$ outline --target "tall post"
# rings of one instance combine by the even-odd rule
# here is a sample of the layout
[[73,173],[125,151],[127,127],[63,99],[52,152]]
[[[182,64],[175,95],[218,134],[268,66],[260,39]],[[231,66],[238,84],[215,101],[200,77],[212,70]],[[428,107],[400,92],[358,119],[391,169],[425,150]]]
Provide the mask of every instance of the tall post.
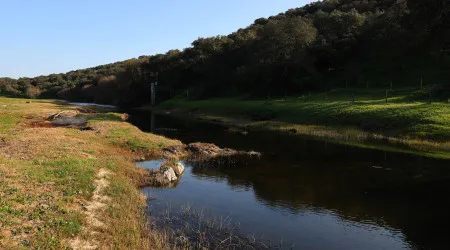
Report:
[[155,104],[156,95],[155,92],[156,92],[155,89],[155,84],[153,81],[151,84],[151,105],[154,106]]
[[151,73],[152,76],[155,76],[155,82],[151,82],[151,106],[154,106],[156,102],[156,87],[158,83],[158,74],[157,72],[155,73]]
[[423,90],[423,77],[421,77],[420,82],[420,89]]

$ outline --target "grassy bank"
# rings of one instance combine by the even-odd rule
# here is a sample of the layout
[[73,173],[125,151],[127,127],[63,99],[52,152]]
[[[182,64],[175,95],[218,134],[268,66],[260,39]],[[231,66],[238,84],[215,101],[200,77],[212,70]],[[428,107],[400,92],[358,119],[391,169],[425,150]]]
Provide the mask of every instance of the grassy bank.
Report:
[[336,140],[345,143],[361,146],[376,146],[367,142],[378,141],[388,142],[392,145],[383,145],[392,150],[399,150],[398,145],[408,146],[407,152],[412,151],[426,155],[446,158],[450,158],[450,106],[447,102],[435,100],[430,104],[426,90],[422,91],[411,89],[405,89],[389,91],[386,104],[386,90],[337,89],[326,93],[313,94],[292,98],[268,100],[224,99],[213,99],[192,101],[179,98],[164,102],[157,106],[158,110],[184,115],[189,114],[196,117],[228,125],[234,125],[252,129],[264,129],[278,131],[286,131],[301,135],[308,135]]
[[120,114],[107,113],[77,114],[88,120],[88,129],[82,130],[76,128],[33,126],[50,115],[65,110],[74,110],[75,107],[51,100],[41,100],[27,103],[25,99],[0,98],[0,249],[64,249],[68,248],[89,249],[104,248],[127,249],[157,249],[163,245],[157,233],[148,230],[144,214],[145,201],[139,192],[137,187],[143,178],[144,170],[137,168],[133,162],[143,152],[156,153],[162,147],[181,143],[176,141],[143,132],[122,120]]

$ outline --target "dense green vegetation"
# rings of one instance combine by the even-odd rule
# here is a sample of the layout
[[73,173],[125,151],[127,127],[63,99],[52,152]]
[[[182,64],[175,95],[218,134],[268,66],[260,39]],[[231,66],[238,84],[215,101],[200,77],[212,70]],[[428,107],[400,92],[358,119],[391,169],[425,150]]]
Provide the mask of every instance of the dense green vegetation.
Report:
[[249,98],[267,98],[296,95],[307,92],[325,92],[331,89],[342,87],[365,88],[370,87],[387,88],[391,86],[425,86],[434,88],[433,95],[446,96],[450,62],[448,54],[450,49],[450,4],[444,0],[326,0],[317,2],[270,17],[257,19],[254,23],[229,35],[197,39],[192,46],[181,51],[173,49],[165,54],[145,56],[123,62],[63,74],[17,79],[0,79],[0,90],[2,94],[35,97],[56,97],[73,100],[81,100],[124,105],[141,105],[149,102],[150,82],[155,81],[154,72],[159,72],[158,101],[182,94],[195,99],[231,96],[245,96]]

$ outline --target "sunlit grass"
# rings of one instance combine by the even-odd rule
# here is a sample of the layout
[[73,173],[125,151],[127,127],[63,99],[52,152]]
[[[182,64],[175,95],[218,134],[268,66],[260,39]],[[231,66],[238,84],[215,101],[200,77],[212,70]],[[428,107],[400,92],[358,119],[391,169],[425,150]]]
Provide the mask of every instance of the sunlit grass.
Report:
[[[156,232],[148,233],[144,211],[145,201],[139,193],[137,186],[145,174],[145,170],[135,167],[133,149],[156,150],[166,145],[174,145],[180,142],[143,132],[126,122],[121,121],[121,114],[111,113],[80,114],[88,119],[91,130],[83,131],[73,128],[35,128],[28,125],[33,121],[44,120],[50,115],[65,110],[74,110],[76,107],[52,100],[34,100],[30,103],[25,99],[0,98],[0,249],[71,249],[70,241],[77,237],[97,244],[101,250],[104,246],[113,246],[118,249],[152,249],[150,235],[158,240]],[[106,226],[100,229],[92,228],[87,220],[84,207],[92,198],[95,187],[96,173],[101,169],[107,169],[113,173],[108,180],[110,185],[102,195],[108,195],[106,210],[97,216]]]
[[168,101],[159,105],[158,109],[168,109],[178,114],[191,113],[209,120],[231,125],[252,126],[261,129],[265,127],[272,130],[290,130],[277,124],[284,124],[284,127],[296,128],[300,134],[343,140],[354,140],[361,141],[373,138],[412,145],[415,149],[437,151],[442,150],[449,152],[448,143],[450,139],[450,103],[433,100],[431,104],[424,96],[421,90],[407,89],[389,91],[388,102],[386,104],[386,90],[339,89],[324,93],[315,93],[295,97],[266,100],[252,100],[240,98],[228,98],[188,101],[184,99],[176,99]]

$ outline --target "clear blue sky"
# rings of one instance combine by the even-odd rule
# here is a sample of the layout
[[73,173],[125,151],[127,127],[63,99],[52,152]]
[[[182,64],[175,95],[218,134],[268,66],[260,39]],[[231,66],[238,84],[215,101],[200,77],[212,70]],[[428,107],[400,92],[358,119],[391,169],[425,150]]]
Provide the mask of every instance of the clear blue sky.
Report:
[[22,0],[0,1],[0,77],[29,77],[57,73],[119,61],[144,55],[163,53],[170,49],[182,49],[189,46],[192,41],[199,37],[225,35],[251,24],[256,18],[274,15],[291,8],[303,6],[311,0],[228,0],[224,1],[214,0],[109,0],[42,0],[38,1]]

